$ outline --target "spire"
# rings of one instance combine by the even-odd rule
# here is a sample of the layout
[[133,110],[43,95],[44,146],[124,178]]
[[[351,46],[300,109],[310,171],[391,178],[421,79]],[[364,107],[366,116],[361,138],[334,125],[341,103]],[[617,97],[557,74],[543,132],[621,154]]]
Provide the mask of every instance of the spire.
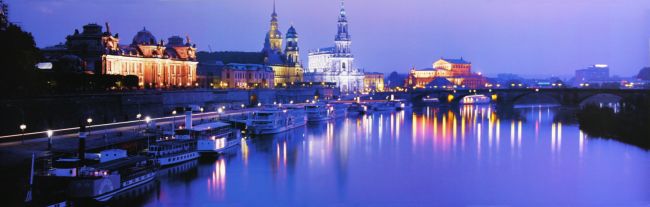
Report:
[[345,9],[345,1],[343,0],[341,0],[340,16],[341,18],[345,18],[346,14]]
[[277,17],[276,8],[276,1],[274,0],[273,3],[273,10],[272,17],[275,18]]

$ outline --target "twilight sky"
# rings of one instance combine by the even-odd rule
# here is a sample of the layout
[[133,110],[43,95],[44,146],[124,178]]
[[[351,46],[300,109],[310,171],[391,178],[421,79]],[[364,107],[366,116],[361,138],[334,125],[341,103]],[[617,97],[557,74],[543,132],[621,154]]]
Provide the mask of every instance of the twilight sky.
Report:
[[[424,68],[440,57],[462,57],[473,62],[475,70],[491,75],[499,73],[514,73],[530,75],[572,75],[574,70],[598,63],[609,64],[614,75],[633,76],[644,66],[649,65],[650,0],[397,0],[347,0],[346,4],[353,41],[353,52],[356,56],[356,65],[369,71],[388,72],[395,70],[404,73],[411,67]],[[93,21],[102,25],[110,21],[112,33],[119,33],[123,44],[130,43],[133,35],[144,26],[158,38],[166,38],[172,35],[189,35],[200,50],[256,51],[261,50],[272,10],[272,0],[6,0],[10,7],[10,20],[18,23],[34,34],[39,48],[65,41],[65,36]],[[284,33],[293,22],[299,34],[302,58],[306,65],[308,50],[333,45],[339,6],[339,0],[276,0],[281,29]]]

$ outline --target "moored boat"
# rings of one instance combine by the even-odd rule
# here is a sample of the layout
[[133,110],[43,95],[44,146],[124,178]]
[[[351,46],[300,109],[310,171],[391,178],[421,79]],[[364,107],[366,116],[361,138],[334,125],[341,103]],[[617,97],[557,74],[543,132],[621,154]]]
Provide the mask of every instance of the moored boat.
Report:
[[238,129],[232,128],[230,124],[222,122],[212,122],[210,123],[202,124],[193,127],[194,136],[197,137],[198,143],[198,150],[201,154],[220,153],[230,148],[240,144],[241,140],[241,134]]
[[269,134],[273,134],[282,132],[305,125],[307,120],[303,110],[293,110],[285,109],[281,110],[276,108],[268,108],[266,109],[262,109],[252,113],[247,121],[247,131],[253,134],[258,135]]

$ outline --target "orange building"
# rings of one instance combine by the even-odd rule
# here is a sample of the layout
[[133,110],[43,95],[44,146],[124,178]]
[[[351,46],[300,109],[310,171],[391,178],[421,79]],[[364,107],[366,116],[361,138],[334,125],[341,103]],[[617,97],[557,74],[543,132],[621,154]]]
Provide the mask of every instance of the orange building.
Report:
[[140,88],[194,87],[197,79],[196,75],[197,65],[195,45],[191,44],[188,36],[186,43],[180,36],[169,37],[167,45],[163,40],[157,41],[155,37],[145,29],[137,33],[129,45],[120,45],[118,34],[113,35],[107,22],[105,33],[100,25],[94,24],[85,25],[82,32],[75,30],[74,34],[67,37],[64,53],[78,57],[82,62],[85,72],[118,75],[134,75],[138,77]]
[[471,72],[471,62],[466,61],[462,58],[458,59],[448,59],[442,58],[433,63],[433,68],[419,69],[411,69],[405,82],[405,86],[411,88],[425,88],[432,81],[437,78],[444,78],[451,82],[454,86],[464,88],[483,88],[487,82],[486,78],[480,75]]

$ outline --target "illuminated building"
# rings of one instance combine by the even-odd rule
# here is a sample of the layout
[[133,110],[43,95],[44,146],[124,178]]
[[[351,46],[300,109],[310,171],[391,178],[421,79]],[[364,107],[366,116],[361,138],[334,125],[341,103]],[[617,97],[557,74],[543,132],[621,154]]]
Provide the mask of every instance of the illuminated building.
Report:
[[575,76],[574,83],[576,86],[582,83],[600,83],[610,81],[609,72],[609,66],[604,64],[597,64],[587,68],[578,70],[575,71]]
[[258,64],[227,64],[221,71],[221,87],[228,88],[273,88],[274,84],[274,73],[273,68]]
[[452,84],[457,87],[476,88],[486,87],[487,79],[479,74],[471,73],[471,62],[466,61],[462,58],[458,59],[448,59],[442,58],[433,63],[433,68],[421,69],[411,69],[411,70],[405,82],[406,87],[419,88],[425,88],[425,87],[438,84],[429,84],[437,78],[445,78]]
[[345,9],[342,1],[338,22],[338,28],[334,47],[324,48],[310,52],[308,57],[309,59],[307,72],[305,74],[307,80],[315,82],[333,82],[340,88],[341,92],[357,92],[364,89],[364,72],[354,66],[354,57],[350,50],[351,42],[351,38],[348,27],[348,23]]
[[364,74],[364,90],[367,91],[376,91],[380,92],[384,91],[384,73],[368,72]]
[[69,35],[64,48],[58,49],[54,55],[75,56],[80,59],[84,72],[117,75],[133,75],[138,77],[140,87],[154,88],[173,87],[193,87],[196,81],[196,70],[198,62],[196,62],[196,47],[190,43],[189,36],[185,43],[182,37],[174,36],[169,38],[169,42],[165,45],[163,40],[158,42],[152,34],[145,29],[137,33],[129,45],[120,45],[118,34],[113,35],[107,23],[105,32],[102,32],[102,26],[95,24],[88,24],[83,27],[83,33],[76,30],[73,35]]
[[273,11],[269,31],[266,35],[264,47],[262,51],[264,58],[264,64],[270,66],[273,70],[275,74],[275,83],[282,84],[298,82],[302,82],[304,73],[299,55],[298,38],[298,34],[293,26],[288,29],[286,36],[287,41],[285,50],[282,52],[282,34],[279,30],[277,15],[275,8],[275,4],[274,2]]

